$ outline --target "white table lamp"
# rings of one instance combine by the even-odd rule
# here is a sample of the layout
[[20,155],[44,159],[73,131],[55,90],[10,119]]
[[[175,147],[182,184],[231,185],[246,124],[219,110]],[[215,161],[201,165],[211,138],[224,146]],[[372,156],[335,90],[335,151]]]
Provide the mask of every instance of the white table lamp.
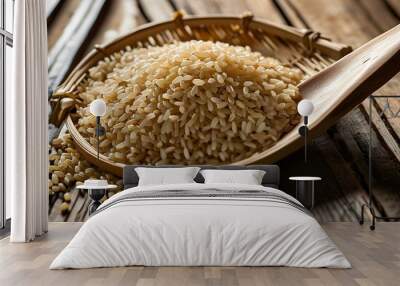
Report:
[[96,125],[95,134],[97,138],[97,157],[99,161],[99,143],[100,139],[99,137],[104,135],[105,131],[104,127],[101,126],[100,121],[100,117],[105,115],[106,111],[106,104],[104,100],[100,99],[95,99],[97,100],[92,101],[89,107],[91,114],[93,114],[96,118]]
[[307,162],[307,142],[308,126],[307,128],[308,122],[308,118],[312,113],[314,109],[314,105],[313,104],[310,100],[305,99],[301,101],[300,101],[297,107],[298,112],[304,119],[304,125],[299,128],[299,134],[304,137],[305,141],[305,147],[304,160],[306,164]]

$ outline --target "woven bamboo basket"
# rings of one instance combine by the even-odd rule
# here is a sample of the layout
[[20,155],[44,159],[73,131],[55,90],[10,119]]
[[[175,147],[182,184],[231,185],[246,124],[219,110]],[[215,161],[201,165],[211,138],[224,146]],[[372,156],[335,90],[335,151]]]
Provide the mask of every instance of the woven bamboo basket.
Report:
[[[133,48],[160,45],[178,41],[199,40],[206,40],[226,42],[230,44],[248,46],[254,51],[258,51],[264,55],[277,58],[283,63],[290,66],[299,68],[305,75],[305,79],[317,73],[352,51],[351,47],[333,42],[316,32],[279,25],[255,18],[250,13],[240,17],[230,16],[184,16],[178,12],[171,21],[152,23],[140,27],[131,33],[103,46],[96,46],[75,68],[53,95],[57,99],[54,105],[51,120],[54,124],[59,125],[65,120],[70,133],[78,150],[91,163],[108,172],[121,177],[124,164],[113,162],[102,154],[98,161],[96,151],[78,131],[74,125],[73,112],[75,106],[81,104],[76,89],[80,82],[85,79],[87,71],[100,60],[129,46]],[[266,150],[261,150],[245,160],[232,163],[243,165],[258,163],[272,163],[286,156],[302,146],[302,142],[296,130],[292,130],[278,141],[275,145]],[[324,129],[335,122],[323,122]],[[337,119],[342,114],[337,114]]]

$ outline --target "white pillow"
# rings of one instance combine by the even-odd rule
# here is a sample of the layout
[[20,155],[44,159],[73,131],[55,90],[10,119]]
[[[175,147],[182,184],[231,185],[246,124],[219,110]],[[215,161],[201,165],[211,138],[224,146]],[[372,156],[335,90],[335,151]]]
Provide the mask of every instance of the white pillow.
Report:
[[200,171],[205,180],[205,184],[218,183],[227,183],[240,184],[257,185],[261,185],[264,176],[266,172],[261,170],[221,170],[208,169]]
[[138,175],[139,179],[138,186],[154,185],[177,184],[191,183],[195,183],[194,179],[201,168],[197,167],[193,167],[161,168],[154,168],[138,167],[134,169]]

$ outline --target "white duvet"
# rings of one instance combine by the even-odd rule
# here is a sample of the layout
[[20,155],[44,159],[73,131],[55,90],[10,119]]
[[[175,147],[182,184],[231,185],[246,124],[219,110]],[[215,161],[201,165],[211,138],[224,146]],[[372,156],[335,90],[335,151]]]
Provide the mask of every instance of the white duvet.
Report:
[[158,266],[278,266],[351,268],[350,264],[313,217],[290,205],[260,199],[232,198],[157,198],[134,201],[125,201],[113,204],[119,198],[131,192],[174,190],[203,190],[208,187],[220,190],[259,190],[283,196],[295,201],[292,197],[276,189],[253,185],[209,184],[180,184],[178,185],[146,186],[131,188],[115,195],[100,206],[103,210],[91,217],[81,228],[73,239],[51,264],[50,269],[108,267],[135,265]]

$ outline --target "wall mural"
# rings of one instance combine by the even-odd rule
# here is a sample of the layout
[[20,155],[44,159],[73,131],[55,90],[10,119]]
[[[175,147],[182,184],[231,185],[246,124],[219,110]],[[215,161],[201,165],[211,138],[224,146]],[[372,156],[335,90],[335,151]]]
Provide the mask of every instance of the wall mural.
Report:
[[[361,14],[359,19],[349,18],[352,9],[343,5],[340,15],[335,14],[335,20],[352,28],[355,34],[350,38],[324,21],[334,10],[315,10],[299,3],[282,8],[274,1],[266,1],[264,12],[245,1],[237,0],[238,6],[228,8],[223,0],[208,0],[199,5],[189,1],[135,1],[131,0],[65,1],[48,1],[50,137],[49,152],[49,213],[51,221],[82,221],[88,218],[89,199],[86,192],[75,188],[88,178],[103,178],[119,187],[112,192],[122,191],[121,168],[124,164],[215,164],[275,162],[281,166],[282,190],[294,194],[294,184],[287,179],[291,176],[306,175],[321,176],[322,180],[317,186],[316,205],[313,211],[319,221],[357,221],[360,206],[368,200],[368,181],[369,113],[367,100],[349,112],[342,110],[335,111],[344,116],[325,132],[313,137],[308,146],[308,162],[304,162],[302,141],[290,142],[285,134],[296,132],[300,117],[297,112],[297,104],[302,98],[297,86],[305,79],[325,68],[349,52],[362,44],[391,27],[357,28],[377,25],[369,20],[362,3],[353,3]],[[396,116],[400,107],[400,101],[393,98],[375,98],[372,112],[373,120],[372,141],[373,151],[374,195],[373,200],[379,214],[400,216],[400,186],[400,121]],[[205,26],[188,30],[182,24],[182,13],[175,14],[174,24],[164,31],[148,30],[141,34],[129,34],[136,28],[148,22],[172,19],[173,10],[184,9],[191,14],[240,14],[249,9],[257,16],[280,24],[305,28],[311,27],[334,41],[325,41],[319,47],[313,44],[320,34],[306,32],[299,40],[287,35],[294,32],[277,33],[267,25],[259,27],[257,31],[247,29],[253,17],[247,14],[235,24],[209,21]],[[99,139],[95,136],[97,118],[90,113],[89,105],[96,99],[104,100],[108,109],[100,120],[105,132]],[[398,75],[376,93],[385,95],[400,93],[400,83]],[[267,152],[276,144],[282,144],[281,151]],[[123,35],[122,41],[109,43]],[[330,2],[323,5],[338,5]]]

